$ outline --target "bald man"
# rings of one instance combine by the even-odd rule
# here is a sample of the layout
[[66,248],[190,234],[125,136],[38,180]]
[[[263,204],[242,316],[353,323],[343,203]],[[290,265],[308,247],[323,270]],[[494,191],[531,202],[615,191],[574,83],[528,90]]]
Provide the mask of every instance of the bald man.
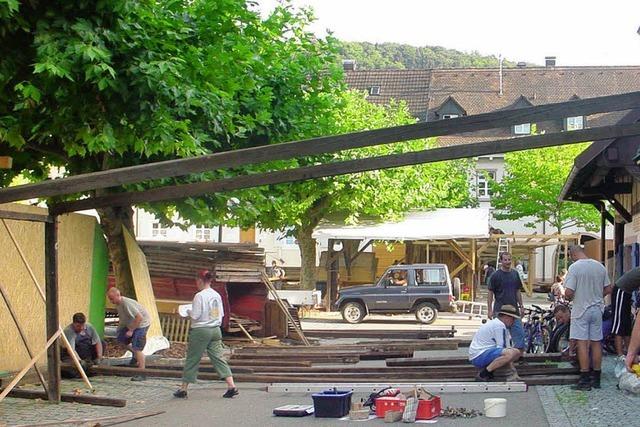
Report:
[[[146,309],[135,300],[122,296],[120,290],[114,287],[109,289],[107,296],[110,302],[116,306],[119,318],[119,325],[117,335],[117,341],[128,348],[133,353],[138,368],[145,369],[145,356],[143,352],[146,342],[146,337],[147,331],[150,325],[150,317]],[[141,375],[132,377],[131,381],[142,381],[147,378]]]

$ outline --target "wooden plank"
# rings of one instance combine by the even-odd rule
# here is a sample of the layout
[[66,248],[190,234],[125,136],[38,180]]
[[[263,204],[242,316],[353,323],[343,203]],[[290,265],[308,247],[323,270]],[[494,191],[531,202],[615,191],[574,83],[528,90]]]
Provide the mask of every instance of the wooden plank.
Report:
[[[127,402],[125,399],[121,399],[108,397],[98,396],[91,394],[80,394],[62,393],[60,396],[62,402],[78,403],[102,406],[119,407],[125,407]],[[48,400],[48,396],[47,393],[41,391],[18,389],[13,389],[8,395],[8,397],[19,398]]]
[[[471,144],[443,147],[407,153],[359,159],[257,174],[244,175],[220,180],[162,187],[144,191],[120,193],[68,202],[63,202],[50,207],[50,212],[58,214],[81,210],[168,200],[181,199],[205,194],[327,177],[448,160],[465,158],[561,145],[640,134],[640,124],[601,127],[597,128],[537,135]],[[0,191],[0,198],[6,189]]]
[[21,212],[15,212],[13,211],[0,209],[0,218],[5,219],[25,221],[42,222],[52,222],[51,216],[47,215],[38,214]]
[[[467,365],[469,362],[467,357],[432,357],[428,358],[419,358],[397,359],[386,359],[386,366],[445,366],[449,365],[453,366],[458,365]],[[523,359],[527,362],[544,362],[548,361],[553,362],[557,362],[561,361],[561,353],[545,353],[541,354],[524,354]]]
[[[408,330],[404,331],[366,330],[351,329],[337,330],[309,330],[305,329],[305,334],[309,336],[323,338],[387,338],[396,339],[400,338],[411,339],[424,339],[446,337],[450,337],[453,335],[451,330]],[[444,345],[442,341],[433,341],[433,346]],[[456,345],[445,345],[445,347],[457,347],[457,341],[449,341]]]
[[[34,355],[29,345],[28,341],[19,321],[17,314],[14,309],[9,299],[8,294],[5,290],[3,285],[0,282],[0,293],[15,324],[22,341],[28,354],[30,359],[34,359]],[[47,384],[42,373],[36,362],[34,368],[45,392],[48,393]]]
[[[57,221],[55,215],[52,223],[45,223],[45,284],[46,300],[45,304],[46,310],[46,327],[47,337],[50,339],[60,334],[59,307],[58,270],[57,262],[58,258],[57,247],[58,239]],[[55,344],[49,346],[47,352],[48,382],[48,400],[56,403],[60,402],[61,398],[60,381],[61,383],[60,362],[60,347]]]
[[[37,197],[48,197],[122,185],[148,180],[178,176],[275,160],[281,160],[305,156],[336,152],[343,150],[424,138],[503,127],[512,125],[566,117],[583,116],[598,113],[636,108],[640,103],[640,91],[624,94],[577,100],[504,111],[499,111],[449,119],[346,134],[232,151],[191,158],[174,160],[110,170],[8,188],[0,190],[0,203],[27,199]],[[589,138],[584,141],[609,138],[613,136]],[[581,132],[577,130],[566,134]]]

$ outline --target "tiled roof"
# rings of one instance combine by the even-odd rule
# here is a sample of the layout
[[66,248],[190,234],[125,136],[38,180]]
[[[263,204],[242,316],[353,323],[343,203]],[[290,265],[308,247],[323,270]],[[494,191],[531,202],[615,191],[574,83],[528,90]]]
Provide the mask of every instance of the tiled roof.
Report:
[[[371,102],[378,104],[387,103],[390,99],[405,100],[411,113],[421,120],[438,120],[435,111],[451,96],[470,115],[523,106],[527,103],[537,105],[630,92],[640,91],[640,66],[612,66],[608,67],[536,67],[503,69],[503,87],[501,95],[499,85],[500,76],[498,68],[482,69],[387,70],[351,71],[345,73],[347,83],[350,88],[368,91],[371,86],[380,86],[380,94],[368,97]],[[588,126],[612,124],[622,115],[616,113],[588,117]],[[478,141],[478,133],[475,138],[459,136],[441,137],[440,142],[445,145]]]

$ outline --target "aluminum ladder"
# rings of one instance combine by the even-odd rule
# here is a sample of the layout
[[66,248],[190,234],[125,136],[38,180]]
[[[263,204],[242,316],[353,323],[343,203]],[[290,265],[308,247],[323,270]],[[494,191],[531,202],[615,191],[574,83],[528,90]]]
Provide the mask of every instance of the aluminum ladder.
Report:
[[508,238],[502,237],[500,237],[498,243],[497,253],[496,260],[496,269],[500,269],[500,254],[504,252],[509,252],[509,245]]

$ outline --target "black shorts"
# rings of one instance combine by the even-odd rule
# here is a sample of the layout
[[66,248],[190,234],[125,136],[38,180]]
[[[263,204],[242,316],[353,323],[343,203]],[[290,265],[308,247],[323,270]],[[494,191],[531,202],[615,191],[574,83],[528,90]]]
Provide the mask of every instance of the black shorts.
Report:
[[631,335],[633,321],[631,312],[632,300],[632,294],[625,292],[618,287],[614,286],[611,296],[611,305],[613,313],[613,317],[612,332],[614,335],[627,337]]

